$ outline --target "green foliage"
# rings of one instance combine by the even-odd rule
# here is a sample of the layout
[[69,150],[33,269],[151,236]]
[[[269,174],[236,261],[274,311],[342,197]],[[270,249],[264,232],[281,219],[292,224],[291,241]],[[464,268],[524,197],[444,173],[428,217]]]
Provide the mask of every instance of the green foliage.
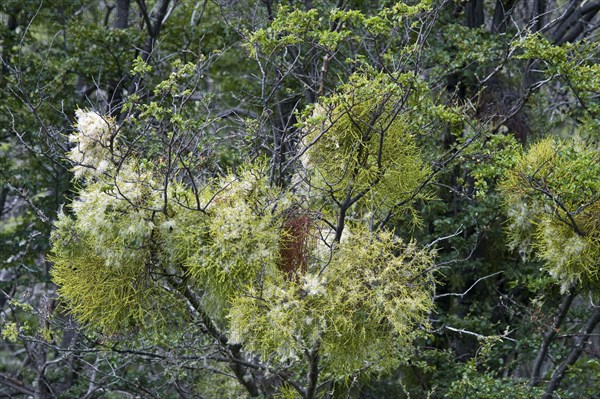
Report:
[[[265,166],[260,164],[209,182],[197,198],[184,184],[172,184],[165,188],[156,177],[156,172],[132,157],[113,163],[122,153],[120,136],[112,136],[113,122],[92,112],[79,111],[78,130],[70,140],[77,145],[70,153],[71,159],[77,162],[76,173],[84,185],[71,206],[73,216],[61,215],[52,236],[54,269],[53,278],[63,299],[78,320],[102,331],[115,332],[140,328],[160,329],[171,319],[180,302],[177,296],[160,288],[160,274],[178,273],[202,290],[204,310],[222,324],[229,324],[233,340],[260,354],[266,360],[284,363],[301,360],[305,351],[317,345],[327,372],[336,378],[347,377],[366,368],[372,373],[392,369],[415,336],[415,330],[432,307],[432,253],[417,248],[415,243],[404,244],[389,233],[373,233],[362,227],[350,228],[341,243],[332,245],[328,230],[313,232],[315,238],[307,248],[309,263],[305,274],[298,270],[292,277],[283,268],[280,253],[286,232],[281,225],[295,198],[284,191],[269,186]],[[398,139],[395,151],[419,154],[409,135]],[[108,152],[108,137],[113,137],[113,153]],[[392,351],[384,342],[394,342]],[[170,308],[169,315],[160,310]]]
[[[357,33],[364,29],[377,37],[378,35],[385,36],[393,35],[393,29],[410,17],[417,15],[430,9],[431,1],[427,0],[411,5],[398,1],[389,7],[384,7],[371,15],[358,9],[325,8],[322,14],[318,7],[306,10],[281,5],[277,11],[277,15],[268,27],[256,30],[249,38],[249,43],[256,45],[266,54],[271,54],[283,47],[301,44],[309,44],[326,51],[335,51],[341,44],[356,41],[361,41],[362,37]],[[252,55],[257,56],[256,48],[249,47]],[[332,29],[337,25],[344,29]]]
[[538,34],[524,37],[521,42],[517,43],[516,48],[522,50],[520,57],[526,59],[535,59],[542,60],[546,65],[545,73],[550,76],[555,75],[559,76],[572,84],[571,88],[588,99],[590,94],[597,93],[600,89],[600,66],[595,62],[592,54],[597,50],[596,44],[583,42],[571,43],[567,43],[561,46],[553,45],[550,41]]
[[[304,65],[305,68],[314,69],[314,73],[320,75],[318,95],[332,91],[351,74],[347,70],[354,70],[353,65],[372,66],[369,62],[371,48],[379,52],[377,64],[382,63],[391,70],[396,70],[395,64],[400,60],[412,62],[411,55],[418,47],[419,35],[397,35],[399,31],[410,25],[416,31],[425,24],[432,11],[432,3],[428,0],[408,3],[396,2],[377,8],[368,6],[356,7],[332,8],[328,2],[315,2],[315,6],[308,9],[297,6],[280,6],[269,25],[248,34],[245,46],[250,55],[258,61],[276,59],[286,64],[288,51],[298,52],[311,58],[316,54],[323,59],[323,64]],[[346,57],[334,63],[328,62],[339,53]],[[330,78],[335,84],[328,85]],[[382,46],[373,43],[388,43]]]
[[452,383],[446,397],[450,399],[528,399],[539,398],[542,393],[542,389],[529,387],[525,382],[506,378],[500,378],[496,377],[486,364],[492,354],[493,340],[487,342],[484,342],[479,354],[471,359],[462,366],[463,371],[460,379]]
[[[69,154],[72,161],[76,162],[75,175],[86,184],[80,191],[79,196],[70,206],[74,216],[60,214],[51,238],[53,246],[51,259],[55,264],[52,274],[62,296],[79,320],[103,331],[112,332],[146,326],[159,326],[163,323],[162,315],[155,310],[162,306],[159,300],[166,297],[152,277],[159,265],[153,264],[155,225],[162,220],[154,215],[161,206],[161,185],[135,159],[115,165],[108,148],[113,128],[113,122],[93,112],[79,110],[78,115],[78,131],[69,138],[76,146]],[[120,153],[119,143],[115,143],[115,155]]]
[[4,322],[2,326],[1,327],[1,332],[2,338],[10,342],[16,342],[18,337],[18,333],[19,333],[16,323],[12,322]]
[[55,264],[52,274],[62,296],[79,320],[101,330],[113,332],[146,326],[161,326],[163,315],[155,310],[162,308],[162,300],[169,298],[174,302],[170,305],[174,311],[178,302],[153,281],[152,274],[158,271],[152,263],[154,224],[157,220],[152,221],[151,211],[143,211],[132,205],[130,201],[143,201],[133,197],[134,192],[128,192],[122,196],[107,191],[103,183],[96,183],[87,187],[78,200],[73,203],[72,208],[75,218],[63,214],[55,224],[56,228],[52,235],[53,253],[50,258]]
[[560,391],[561,396],[565,398],[589,397],[592,398],[597,394],[597,388],[600,376],[600,360],[591,358],[593,359],[583,359],[579,361],[570,368],[568,372],[568,376],[573,379],[573,383],[568,387]]
[[[159,300],[164,297],[164,293],[152,283],[147,274],[143,263],[136,263],[125,265],[107,265],[107,260],[101,256],[94,253],[94,241],[76,228],[73,221],[64,217],[57,225],[57,230],[53,233],[54,253],[51,258],[55,263],[53,279],[60,288],[59,292],[74,315],[82,322],[109,333],[126,331],[149,325],[154,326],[160,324],[162,315],[156,311],[160,306]],[[108,247],[109,251],[118,248]]]
[[[0,3],[0,177],[0,268],[1,372],[24,394],[49,388],[36,396],[179,397],[339,397],[460,398],[537,397],[577,340],[593,306],[579,293],[560,326],[554,327],[564,290],[597,294],[598,278],[598,114],[597,12],[590,2],[559,2],[539,16],[522,0],[506,10],[507,1],[343,1],[338,9],[329,1],[173,1],[101,2],[66,0],[59,4],[7,0]],[[555,391],[562,397],[596,397],[598,373],[596,354],[586,348]],[[526,387],[543,338],[553,334],[537,388]],[[480,338],[500,334],[508,339],[482,348]],[[542,136],[560,136],[533,145],[526,151],[520,148]],[[116,19],[128,2],[128,24]],[[0,396],[14,396],[12,389],[0,384]],[[515,257],[508,247],[537,257]],[[76,331],[68,310],[85,329]],[[490,27],[503,15],[510,24]]]
[[596,55],[598,51],[597,43],[590,41],[580,41],[555,45],[541,35],[537,34],[524,37],[519,42],[515,44],[515,48],[520,51],[519,58],[530,60],[538,60],[543,66],[542,72],[550,79],[555,77],[566,82],[566,88],[571,97],[570,102],[577,104],[579,106],[572,106],[566,111],[567,115],[576,118],[581,126],[577,130],[580,136],[592,139],[597,142],[598,138],[597,127],[600,114],[600,106],[597,101],[597,95],[600,90],[600,66],[597,61]]
[[439,73],[446,73],[450,70],[465,74],[463,82],[471,84],[473,77],[466,76],[468,71],[474,71],[476,75],[482,75],[486,73],[487,66],[495,60],[500,59],[503,55],[503,43],[499,43],[493,35],[483,28],[469,28],[460,24],[452,23],[445,26],[444,32],[439,32],[444,41],[436,47],[437,51],[431,55],[433,61],[435,61],[435,70]]
[[496,193],[490,192],[505,175],[510,170],[515,166],[516,159],[522,152],[522,147],[513,136],[505,133],[498,133],[485,135],[477,140],[471,135],[467,135],[457,138],[456,147],[464,146],[469,140],[472,144],[468,146],[460,157],[460,161],[465,168],[470,171],[470,176],[473,180],[473,186],[475,197],[482,202],[491,200],[491,197]]

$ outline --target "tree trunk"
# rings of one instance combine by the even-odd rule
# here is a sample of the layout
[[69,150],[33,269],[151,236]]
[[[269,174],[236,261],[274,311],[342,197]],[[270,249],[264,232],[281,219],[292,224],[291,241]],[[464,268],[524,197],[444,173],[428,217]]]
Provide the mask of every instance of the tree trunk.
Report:
[[546,359],[550,345],[555,337],[559,329],[566,317],[572,303],[574,299],[577,295],[575,291],[563,298],[563,299],[557,313],[551,326],[544,334],[542,344],[535,359],[529,385],[532,386],[537,386],[541,380],[541,376],[542,367]]
[[596,307],[593,312],[592,315],[581,332],[580,338],[576,341],[576,345],[572,348],[564,362],[555,371],[542,398],[543,399],[552,399],[554,392],[559,386],[567,371],[579,358],[583,352],[591,333],[592,333],[596,326],[600,321],[600,307]]
[[114,28],[119,29],[124,29],[128,28],[129,23],[129,19],[130,5],[131,0],[116,0],[116,17],[114,23]]
[[470,0],[467,5],[465,14],[466,16],[466,27],[473,28],[481,26],[484,24],[484,19],[483,0]]
[[501,34],[506,32],[508,25],[507,21],[510,17],[511,12],[517,0],[497,0],[494,11],[491,30],[494,33],[499,33]]
[[533,32],[539,32],[544,25],[545,18],[544,14],[546,13],[547,4],[546,0],[534,0],[533,6],[532,17],[532,21],[534,21]]

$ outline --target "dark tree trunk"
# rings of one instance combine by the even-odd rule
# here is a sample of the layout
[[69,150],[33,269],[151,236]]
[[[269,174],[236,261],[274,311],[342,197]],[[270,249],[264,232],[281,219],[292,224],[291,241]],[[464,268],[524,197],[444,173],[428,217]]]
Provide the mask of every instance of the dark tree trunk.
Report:
[[470,0],[466,6],[465,14],[466,18],[466,23],[467,27],[473,28],[481,26],[484,24],[484,19],[483,0]]
[[539,32],[543,28],[545,20],[545,15],[547,7],[547,3],[546,0],[534,0],[533,6],[532,19],[534,22],[533,28],[533,32]]
[[588,3],[578,8],[573,8],[568,10],[563,19],[558,25],[551,36],[552,41],[556,44],[559,45],[576,40],[586,26],[600,10],[600,1],[596,1],[594,2]]
[[508,21],[510,17],[511,12],[517,0],[496,0],[496,3],[492,23],[491,31],[495,33],[506,33],[508,25]]
[[581,336],[577,338],[576,345],[571,350],[564,361],[555,371],[547,387],[542,399],[553,399],[555,391],[571,366],[577,362],[581,355],[590,338],[590,336],[599,322],[600,324],[600,307],[596,307],[587,323],[581,331]]
[[129,21],[130,5],[131,0],[117,0],[116,5],[116,16],[114,24],[114,28],[119,29],[127,29],[129,25]]

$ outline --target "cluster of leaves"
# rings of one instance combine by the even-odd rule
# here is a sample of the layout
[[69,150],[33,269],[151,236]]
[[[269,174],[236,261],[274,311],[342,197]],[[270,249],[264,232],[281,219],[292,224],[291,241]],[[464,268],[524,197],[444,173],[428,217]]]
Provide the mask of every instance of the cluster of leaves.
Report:
[[[304,10],[281,5],[277,11],[277,15],[267,28],[258,29],[250,35],[249,40],[251,55],[256,56],[259,49],[261,53],[269,55],[275,54],[283,48],[290,46],[305,45],[320,49],[326,53],[333,53],[342,46],[359,43],[363,40],[365,32],[372,36],[375,40],[383,42],[393,36],[397,29],[408,20],[430,10],[431,1],[420,1],[413,5],[398,2],[375,13],[372,9],[366,12],[358,9],[348,9],[332,8],[326,4],[321,4],[309,10]],[[351,63],[356,60],[346,60]]]
[[175,248],[181,247],[180,252],[193,252],[189,258],[182,260],[182,263],[204,288],[206,305],[219,320],[223,320],[228,313],[231,301],[242,293],[264,284],[275,275],[282,275],[280,268],[280,247],[283,213],[291,204],[291,196],[278,189],[270,188],[265,177],[264,165],[255,169],[246,170],[238,175],[230,175],[213,183],[213,194],[210,195],[211,201],[206,208],[208,218],[203,225],[194,225],[189,223],[189,219],[180,221],[175,218],[174,222],[182,226],[185,231],[175,236],[185,241],[173,244]]
[[515,399],[523,398],[528,399],[539,398],[542,392],[539,388],[530,387],[523,381],[514,381],[510,379],[497,378],[486,363],[493,362],[493,349],[496,339],[495,337],[482,343],[482,346],[478,354],[461,367],[463,376],[452,383],[447,395],[449,399],[467,398],[490,399],[500,399],[504,398]]
[[519,52],[518,58],[537,62],[543,66],[542,72],[548,80],[557,79],[566,83],[558,95],[562,104],[560,117],[560,121],[568,120],[572,118],[577,119],[577,134],[582,137],[588,138],[597,144],[600,112],[600,106],[597,101],[597,97],[600,90],[600,80],[598,79],[600,68],[596,54],[598,53],[598,44],[593,41],[582,41],[567,43],[557,46],[541,35],[531,35],[523,38],[513,46]]
[[[160,314],[154,310],[160,306],[158,299],[164,295],[148,273],[152,259],[152,238],[155,223],[161,223],[151,216],[161,206],[160,183],[153,179],[150,173],[134,161],[125,163],[112,160],[108,142],[112,139],[114,147],[114,123],[93,112],[79,111],[78,131],[70,139],[76,146],[70,153],[71,160],[76,163],[75,173],[86,187],[70,207],[76,218],[63,213],[59,217],[52,236],[53,248],[53,279],[61,288],[59,292],[82,322],[90,323],[107,332],[114,332],[141,324],[147,324],[147,320],[160,318]],[[115,159],[120,151],[117,145]]]

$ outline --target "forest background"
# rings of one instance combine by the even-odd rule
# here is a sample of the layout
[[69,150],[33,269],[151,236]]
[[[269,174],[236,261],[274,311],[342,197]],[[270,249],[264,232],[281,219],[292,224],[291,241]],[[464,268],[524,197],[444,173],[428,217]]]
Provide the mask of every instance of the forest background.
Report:
[[321,398],[595,398],[600,395],[600,178],[600,79],[599,54],[600,0],[481,0],[368,1],[356,0],[169,0],[61,1],[3,0],[0,9],[0,396],[46,398],[236,398],[240,397]]

